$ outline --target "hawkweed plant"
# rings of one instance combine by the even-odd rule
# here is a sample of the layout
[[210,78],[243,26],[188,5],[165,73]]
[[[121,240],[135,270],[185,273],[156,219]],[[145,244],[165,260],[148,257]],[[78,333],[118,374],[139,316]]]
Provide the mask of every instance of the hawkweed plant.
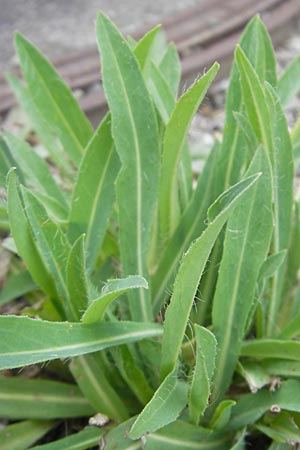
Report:
[[[178,98],[181,66],[174,44],[165,45],[159,27],[154,28],[138,42],[125,38],[102,12],[97,16],[96,31],[101,61],[103,86],[110,110],[95,131],[69,89],[43,55],[19,33],[15,40],[24,82],[9,74],[8,80],[43,148],[43,156],[22,137],[4,130],[0,142],[0,180],[3,193],[0,208],[1,243],[10,259],[10,268],[0,298],[7,311],[0,316],[0,414],[7,424],[0,432],[0,449],[25,449],[39,443],[34,449],[156,449],[240,450],[250,448],[281,450],[296,448],[300,440],[300,287],[298,277],[300,262],[300,228],[299,201],[296,172],[299,165],[300,121],[289,128],[283,111],[300,87],[300,59],[295,59],[278,80],[271,39],[258,16],[248,24],[235,51],[226,102],[226,116],[222,140],[216,139],[199,175],[193,174],[188,139],[189,126],[219,69],[217,62]],[[68,418],[68,436],[56,432]],[[11,300],[17,315],[8,314]]]

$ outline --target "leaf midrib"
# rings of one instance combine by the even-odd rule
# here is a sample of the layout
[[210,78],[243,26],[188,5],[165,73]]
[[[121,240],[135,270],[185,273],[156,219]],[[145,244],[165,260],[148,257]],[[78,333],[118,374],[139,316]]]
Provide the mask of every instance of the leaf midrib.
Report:
[[[141,178],[141,163],[139,150],[140,148],[139,144],[139,140],[136,129],[131,105],[124,82],[118,61],[115,54],[114,49],[111,42],[105,26],[103,26],[104,31],[106,35],[108,44],[109,44],[112,56],[115,64],[117,76],[118,76],[127,108],[128,115],[131,125],[134,142],[134,147],[136,159],[135,158],[137,189],[137,229],[137,269],[139,275],[144,275],[143,270],[143,262],[141,257],[142,253],[141,221],[142,213]],[[139,291],[141,302],[142,313],[144,321],[149,319],[147,314],[146,301],[144,293],[141,288]],[[121,160],[123,159],[121,156]],[[121,172],[125,169],[121,170]]]

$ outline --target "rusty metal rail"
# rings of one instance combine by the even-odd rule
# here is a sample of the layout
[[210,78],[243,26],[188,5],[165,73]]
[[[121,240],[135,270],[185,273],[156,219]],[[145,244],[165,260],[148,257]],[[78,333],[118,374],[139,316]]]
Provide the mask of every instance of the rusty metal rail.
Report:
[[[222,74],[228,69],[228,65],[231,61],[234,48],[245,25],[253,15],[260,13],[272,37],[274,43],[277,44],[287,36],[293,21],[300,17],[300,0],[202,0],[199,4],[163,21],[162,25],[168,41],[174,41],[180,54],[182,66],[182,79],[185,83],[190,81],[200,72],[207,68],[216,60],[220,62],[223,69]],[[106,108],[105,98],[100,81],[100,67],[97,47],[84,50],[71,53],[53,61],[59,73],[72,89],[82,89],[82,95],[79,100],[82,107],[90,115]],[[0,114],[3,114],[15,105],[15,100],[4,77],[0,75]],[[137,40],[152,27],[149,26],[133,34]]]

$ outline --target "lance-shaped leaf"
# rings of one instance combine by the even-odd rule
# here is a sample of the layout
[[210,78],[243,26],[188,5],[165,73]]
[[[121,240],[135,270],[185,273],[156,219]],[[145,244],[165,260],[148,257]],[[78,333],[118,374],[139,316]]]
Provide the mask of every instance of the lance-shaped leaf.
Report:
[[173,96],[176,99],[179,87],[180,80],[181,76],[181,72],[180,61],[178,53],[174,44],[170,43],[168,46],[166,51],[161,61],[160,60],[159,68],[168,84],[168,85]]
[[[248,152],[242,150],[246,149],[245,144],[245,139],[235,118],[235,112],[244,112],[244,106],[241,87],[239,71],[235,60],[232,68],[229,85],[226,97],[226,120],[224,129],[226,130],[223,137],[222,148],[218,158],[217,171],[215,178],[214,190],[216,196],[226,189],[240,178],[241,171],[249,159]],[[259,16],[255,16],[248,24],[245,29],[241,38],[240,46],[255,69],[261,81],[266,80],[274,86],[276,86],[276,63],[270,37],[266,28]]]
[[8,176],[8,212],[11,230],[19,255],[21,256],[34,280],[43,290],[51,296],[56,296],[56,290],[52,279],[50,273],[44,264],[36,248],[36,246],[32,236],[29,222],[24,210],[24,205],[21,198],[14,170],[11,170]]
[[16,273],[11,274],[8,279],[1,291],[0,296],[0,306],[8,302],[24,295],[28,293],[37,289],[37,287],[32,278],[27,270],[23,270]]
[[293,378],[300,379],[300,361],[292,361],[285,359],[274,359],[265,359],[260,362],[261,367],[271,376],[275,376],[287,378]]
[[[103,14],[99,14],[97,21],[97,38],[102,59],[103,81],[105,91],[112,117],[112,133],[117,151],[121,160],[122,168],[116,182],[117,200],[119,214],[121,259],[125,275],[134,274],[144,276],[147,280],[147,255],[151,234],[153,215],[156,203],[159,172],[159,150],[158,128],[154,109],[137,60],[126,42],[115,27]],[[152,318],[152,314],[149,295],[143,288],[135,293],[130,293],[130,309],[133,320],[148,320]]]
[[85,260],[85,243],[84,241],[85,235],[83,235],[77,239],[71,249],[67,259],[66,278],[66,282],[69,296],[72,307],[69,311],[73,314],[72,320],[76,321],[80,319],[82,313],[87,307],[89,298],[88,293],[88,284]]
[[0,448],[3,450],[25,450],[30,447],[56,425],[56,423],[52,421],[30,420],[12,424],[5,427],[1,429],[0,434]]
[[229,429],[238,429],[252,424],[257,420],[274,405],[277,405],[279,408],[294,412],[300,412],[300,381],[293,380],[289,380],[284,382],[273,392],[266,388],[261,390],[254,394],[247,394],[243,396],[238,400],[236,405],[232,409],[232,416],[228,426]]
[[209,423],[209,427],[215,430],[221,430],[225,428],[228,424],[230,417],[232,408],[236,403],[235,401],[231,400],[223,400],[223,401],[219,403],[215,411],[214,412],[213,416]]
[[68,236],[73,243],[82,233],[86,233],[87,267],[92,269],[100,250],[112,210],[115,197],[114,184],[120,166],[118,157],[115,150],[111,132],[110,115],[109,114],[100,125],[88,145],[80,165],[77,179],[72,196],[71,207],[69,218]]
[[242,203],[237,206],[234,213],[228,221],[221,264],[213,304],[212,318],[213,330],[218,342],[218,351],[213,391],[214,399],[219,398],[224,394],[231,380],[237,361],[248,318],[253,304],[257,279],[260,268],[268,254],[273,227],[272,202],[272,181],[269,161],[264,149],[260,147],[257,152],[248,171],[248,175],[262,171],[262,176],[252,190],[245,195]]
[[[36,379],[30,380],[19,377],[11,378],[2,376],[0,379],[0,417],[12,419],[51,419],[67,417],[79,417],[92,415],[94,411],[86,398],[84,398],[77,386],[73,384],[69,384],[61,382],[49,381]],[[36,401],[37,397],[39,401]]]
[[255,71],[252,65],[244,53],[240,46],[236,46],[235,57],[240,72],[242,93],[249,119],[256,136],[260,143],[262,143],[268,151],[272,162],[274,161],[274,148],[271,125],[270,114],[267,105],[263,88],[258,76]]
[[151,287],[152,291],[154,313],[158,314],[165,300],[174,280],[177,267],[180,260],[192,241],[198,237],[205,228],[205,220],[208,208],[214,199],[212,196],[212,188],[215,182],[215,165],[220,148],[220,144],[216,141],[213,147],[202,172],[199,177],[197,185],[190,203],[183,215],[177,228],[168,243],[161,257],[156,271],[152,279]]
[[255,184],[260,175],[254,175],[242,181],[223,193],[213,204],[208,211],[208,217],[209,223],[206,229],[202,234],[190,247],[188,251],[184,256],[176,277],[173,294],[169,305],[166,312],[162,345],[161,370],[161,378],[164,379],[169,373],[173,371],[180,353],[180,349],[199,282],[201,277],[211,250],[218,235],[228,218],[233,209],[249,188]]
[[[274,146],[274,155],[273,180],[274,188],[274,217],[275,223],[273,239],[274,252],[277,253],[289,247],[291,237],[294,188],[294,177],[293,152],[291,140],[286,119],[277,95],[273,88],[266,83],[266,90],[269,107],[271,111]],[[273,336],[278,333],[278,319],[277,315],[282,301],[282,293],[286,264],[282,264],[280,268],[276,273],[272,281],[272,293],[269,305],[267,327],[267,336]]]
[[4,136],[13,157],[22,172],[28,187],[34,187],[39,191],[41,191],[48,195],[58,202],[61,206],[66,208],[66,201],[63,194],[63,191],[59,188],[50,172],[49,167],[45,161],[41,158],[29,144],[7,132],[4,132]]
[[[17,164],[12,155],[8,146],[6,142],[3,138],[4,137],[0,136],[0,183],[2,187],[6,187],[7,176],[9,172],[9,171],[12,167],[17,168]],[[24,179],[20,170],[18,170],[21,180],[24,184]]]
[[231,439],[230,433],[215,433],[210,430],[197,426],[192,425],[186,421],[178,420],[164,427],[156,432],[149,434],[139,441],[134,442],[128,437],[128,433],[135,418],[132,418],[127,421],[111,429],[105,436],[103,443],[106,445],[105,450],[114,450],[117,448],[121,450],[142,450],[143,446],[143,442],[146,443],[146,449],[155,450],[159,448],[166,450],[176,450],[181,449],[188,450],[192,449],[209,450],[228,450]]
[[286,108],[290,102],[300,89],[300,57],[296,57],[285,70],[279,80],[278,85],[278,94],[282,107]]
[[85,397],[96,411],[98,411],[117,421],[121,421],[128,418],[128,411],[121,397],[113,387],[106,373],[100,353],[97,353],[84,355],[74,358],[69,366],[72,374]]
[[290,360],[300,361],[300,342],[291,340],[269,339],[259,339],[255,340],[248,340],[244,342],[241,351],[241,356],[249,356],[260,359],[261,358],[274,358]]
[[53,221],[49,217],[46,210],[36,197],[27,188],[21,187],[22,194],[25,206],[26,213],[37,248],[44,265],[52,276],[55,283],[57,294],[62,304],[67,318],[71,320],[76,316],[76,311],[73,311],[74,306],[70,301],[66,281],[66,269],[67,261],[70,250],[70,245],[62,229]]
[[62,322],[50,322],[32,319],[27,317],[13,316],[0,316],[0,337],[3,344],[1,348],[0,357],[0,370],[22,366],[59,358],[63,358],[91,353],[100,350],[116,345],[132,342],[151,337],[162,335],[162,327],[156,324],[146,324],[131,322],[103,323],[89,324]]
[[148,284],[146,280],[142,277],[138,276],[130,276],[124,279],[117,279],[109,280],[104,286],[100,297],[92,301],[88,308],[83,315],[81,320],[85,323],[89,323],[98,322],[102,320],[105,312],[110,303],[116,298],[132,289],[148,289]]
[[137,59],[142,70],[145,70],[146,66],[150,63],[151,51],[157,37],[157,35],[160,31],[161,27],[162,26],[158,25],[152,29],[142,37],[136,45],[134,45],[133,50],[134,48],[134,53]]
[[210,387],[215,366],[215,362],[217,347],[217,343],[213,334],[207,329],[196,324],[194,324],[196,343],[196,361],[189,396],[189,409],[190,417],[193,423],[198,424],[201,416],[205,410],[207,406],[211,390]]
[[189,89],[177,102],[166,128],[164,137],[160,191],[160,202],[161,228],[162,236],[166,239],[171,236],[178,222],[179,209],[177,184],[177,174],[187,131],[193,118],[211,83],[215,77],[219,67],[216,62],[208,72]]
[[63,438],[47,444],[44,444],[33,447],[36,450],[87,450],[97,446],[105,430],[94,426],[89,426],[78,432],[69,436]]
[[6,78],[10,86],[20,105],[26,114],[34,130],[47,150],[52,160],[61,171],[62,174],[69,176],[74,174],[74,168],[70,160],[66,155],[59,140],[43,116],[41,116],[32,96],[28,91],[27,87],[16,77],[10,74],[6,76]]
[[79,165],[83,151],[92,134],[92,128],[84,113],[81,110],[77,102],[72,93],[59,76],[54,68],[36,48],[27,40],[17,32],[15,39],[15,43],[24,77],[27,83],[29,93],[34,98],[34,102],[40,113],[59,138],[65,150],[69,155],[75,165]]
[[164,380],[155,393],[152,398],[139,415],[133,424],[128,435],[132,439],[137,439],[149,433],[157,430],[176,420],[187,403],[188,389],[188,385],[182,381],[179,381],[177,375],[178,371],[176,367]]

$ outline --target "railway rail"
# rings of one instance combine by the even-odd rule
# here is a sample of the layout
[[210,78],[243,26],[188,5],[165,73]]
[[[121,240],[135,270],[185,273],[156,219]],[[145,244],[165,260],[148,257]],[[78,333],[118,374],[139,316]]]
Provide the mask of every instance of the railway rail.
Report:
[[[300,18],[300,0],[203,0],[197,5],[165,19],[161,24],[168,41],[174,41],[179,51],[182,65],[182,82],[189,82],[200,72],[207,68],[216,60],[220,62],[223,75],[228,68],[232,58],[234,48],[245,25],[252,16],[259,13],[264,21],[271,35],[275,46],[288,36],[293,21]],[[96,46],[82,51],[77,51],[66,55],[53,61],[59,73],[73,90],[81,89],[81,94],[79,101],[82,107],[90,117],[101,114],[106,108],[106,101],[101,85],[99,56]],[[4,77],[0,74],[0,115],[4,115],[16,102]],[[152,27],[147,26],[133,34],[134,39],[138,39]]]

